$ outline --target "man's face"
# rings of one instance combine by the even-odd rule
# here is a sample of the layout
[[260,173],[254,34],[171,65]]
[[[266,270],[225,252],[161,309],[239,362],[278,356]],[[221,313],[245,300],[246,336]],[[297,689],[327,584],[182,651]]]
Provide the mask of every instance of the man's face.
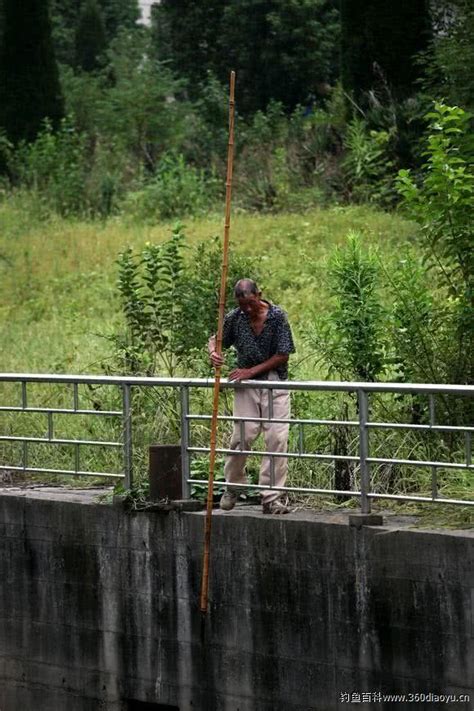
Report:
[[255,294],[250,294],[246,296],[238,298],[237,301],[240,308],[243,312],[247,314],[250,318],[255,317],[259,314],[260,306],[260,300],[259,295]]

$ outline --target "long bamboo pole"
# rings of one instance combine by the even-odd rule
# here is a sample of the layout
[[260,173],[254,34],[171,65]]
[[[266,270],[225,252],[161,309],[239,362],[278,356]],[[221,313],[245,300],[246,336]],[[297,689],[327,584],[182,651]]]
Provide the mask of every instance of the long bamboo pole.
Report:
[[[234,130],[234,115],[235,73],[233,70],[230,75],[229,124],[229,132],[227,158],[226,192],[224,236],[218,316],[218,324],[216,342],[216,352],[220,355],[222,351],[222,340],[228,266],[228,256],[230,225],[233,164]],[[215,377],[213,393],[213,406],[211,424],[209,478],[205,524],[203,566],[201,586],[200,607],[201,613],[206,614],[208,606],[209,571],[213,500],[214,478],[216,451],[217,424],[221,370],[220,366],[215,368]]]

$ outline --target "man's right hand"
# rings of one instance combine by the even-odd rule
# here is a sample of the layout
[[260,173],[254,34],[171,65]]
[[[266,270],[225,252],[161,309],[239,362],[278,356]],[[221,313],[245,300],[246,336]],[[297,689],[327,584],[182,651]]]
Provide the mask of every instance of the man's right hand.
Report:
[[217,351],[212,351],[210,354],[210,359],[213,366],[217,368],[217,367],[221,367],[224,363],[224,358],[223,356],[218,354]]

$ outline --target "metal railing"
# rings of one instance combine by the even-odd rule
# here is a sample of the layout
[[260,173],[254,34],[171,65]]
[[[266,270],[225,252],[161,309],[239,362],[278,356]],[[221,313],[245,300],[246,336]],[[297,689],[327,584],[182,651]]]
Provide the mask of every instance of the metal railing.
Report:
[[[249,484],[248,489],[267,489],[323,495],[341,495],[359,498],[362,512],[370,512],[370,501],[375,498],[425,502],[436,502],[463,505],[474,505],[474,497],[467,499],[439,497],[437,471],[454,469],[474,472],[471,448],[474,426],[462,426],[437,424],[435,412],[436,396],[474,396],[474,386],[316,381],[248,381],[237,384],[222,380],[222,390],[238,388],[257,388],[269,391],[269,413],[267,418],[247,418],[219,415],[219,420],[243,423],[247,421],[284,423],[298,427],[298,451],[285,453],[268,451],[218,448],[217,453],[225,455],[244,454],[251,456],[265,456],[270,458],[270,482],[268,486]],[[192,421],[210,421],[210,414],[191,414],[190,409],[190,390],[197,388],[212,388],[213,379],[123,377],[108,376],[27,374],[0,374],[0,383],[18,383],[21,389],[20,402],[6,404],[0,401],[0,412],[21,413],[43,413],[46,417],[44,437],[0,434],[0,442],[21,442],[23,446],[23,457],[21,465],[0,464],[0,470],[17,472],[113,478],[122,478],[127,489],[133,484],[132,388],[180,388],[182,481],[184,495],[188,496],[192,484],[207,484],[207,479],[190,478],[190,463],[192,455],[209,453],[209,447],[192,446],[190,427]],[[369,431],[379,429],[425,431],[464,434],[464,462],[456,462],[405,458],[373,457],[370,452]],[[280,487],[274,486],[274,462],[276,457],[329,462],[346,461],[359,469],[360,490],[347,490],[294,486]],[[273,418],[272,405],[274,389],[294,391],[350,393],[357,398],[357,419],[336,420],[326,419]],[[382,465],[429,467],[431,471],[431,496],[404,494],[380,493],[373,490],[371,479],[371,465]],[[417,424],[399,422],[376,422],[370,420],[370,397],[382,393],[409,394],[428,397],[429,407],[429,423]],[[121,418],[122,438],[120,442],[56,437],[54,432],[55,418],[58,414],[62,415]],[[358,434],[358,454],[350,455],[305,451],[304,442],[305,427],[342,426],[355,429]],[[46,443],[52,445],[72,445],[75,452],[73,469],[60,469],[28,466],[28,450],[30,443]],[[123,466],[120,472],[105,472],[80,469],[80,451],[83,446],[118,448],[122,450]],[[121,408],[106,410],[80,407],[79,385],[104,385],[113,386],[121,391]],[[33,383],[58,384],[71,386],[70,406],[62,407],[33,406],[29,404],[28,386]]]

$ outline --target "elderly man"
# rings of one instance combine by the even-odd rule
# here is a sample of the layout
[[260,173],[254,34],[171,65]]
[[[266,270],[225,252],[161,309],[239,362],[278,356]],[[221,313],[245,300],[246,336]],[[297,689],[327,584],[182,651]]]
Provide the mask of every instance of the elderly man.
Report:
[[[234,293],[238,306],[225,316],[223,331],[223,348],[234,346],[237,352],[238,367],[230,373],[229,380],[286,380],[288,376],[288,358],[295,350],[292,334],[285,312],[279,307],[261,298],[261,294],[255,282],[249,279],[241,279],[235,284]],[[273,389],[273,398],[270,390],[254,388],[236,388],[234,400],[234,417],[247,418],[267,418],[271,406],[273,419],[288,419],[290,415],[290,391]],[[282,453],[287,451],[289,425],[285,423],[257,422],[247,420],[241,425],[240,421],[235,422],[230,445],[231,450],[249,450],[252,443],[263,429],[266,451]],[[287,473],[287,457],[274,457],[272,466],[270,457],[263,457],[259,480],[259,485],[271,485],[273,467],[273,486],[284,486]],[[226,458],[224,471],[226,482],[246,485],[245,464],[247,454],[232,454]],[[263,513],[288,513],[288,509],[280,499],[281,492],[264,488],[262,495]],[[238,488],[227,488],[221,499],[220,508],[226,511],[233,509],[238,497]],[[216,353],[216,335],[209,338],[208,346],[211,362],[216,367],[223,364],[224,358]]]

